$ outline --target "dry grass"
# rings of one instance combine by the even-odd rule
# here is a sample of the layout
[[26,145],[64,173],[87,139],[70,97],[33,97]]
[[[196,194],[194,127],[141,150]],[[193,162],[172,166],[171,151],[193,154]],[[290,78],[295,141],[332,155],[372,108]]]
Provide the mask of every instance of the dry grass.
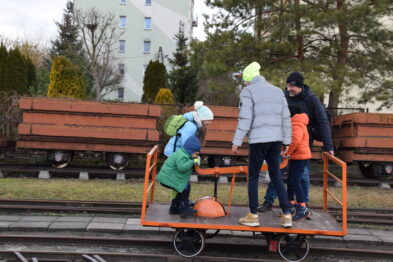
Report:
[[[143,189],[143,181],[139,180],[134,181],[120,182],[112,180],[96,180],[82,181],[75,179],[52,179],[48,180],[13,178],[5,178],[0,180],[0,198],[58,199],[79,200],[127,201],[141,201]],[[348,190],[348,206],[353,207],[386,208],[393,208],[393,191],[388,189],[369,188],[361,187],[350,187]],[[209,195],[213,195],[213,182],[193,183],[192,186],[191,199],[195,200],[202,196]],[[247,188],[245,183],[238,183],[235,188],[232,203],[237,204],[247,204]],[[320,186],[311,186],[311,206],[319,206],[322,204],[322,190]],[[157,187],[155,199],[166,202],[170,200],[170,190],[158,185]],[[218,197],[225,204],[228,200],[230,184],[218,184]],[[266,185],[262,184],[259,188],[259,202],[262,203]],[[341,188],[331,188],[331,190],[341,198]],[[330,199],[329,206],[333,206],[334,201]]]

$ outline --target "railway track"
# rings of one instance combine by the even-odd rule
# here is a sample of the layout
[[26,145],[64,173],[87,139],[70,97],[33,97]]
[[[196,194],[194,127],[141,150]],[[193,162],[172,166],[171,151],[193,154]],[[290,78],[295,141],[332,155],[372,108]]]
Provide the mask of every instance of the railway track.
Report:
[[[0,235],[0,247],[5,244],[10,248],[0,250],[0,258],[8,262],[15,261],[20,261],[25,262],[34,257],[38,261],[80,261],[105,262],[114,261],[118,262],[125,261],[186,261],[186,259],[176,255],[172,245],[172,241],[169,237],[163,238],[155,235],[145,238],[93,237],[67,236],[54,236],[36,235]],[[223,239],[219,239],[213,242],[211,241],[207,242],[203,253],[195,259],[198,261],[242,261],[246,262],[267,261],[281,261],[277,254],[268,252],[261,241],[238,241],[228,242]],[[329,257],[330,261],[335,261],[340,258],[348,258],[358,261],[363,261],[367,259],[372,259],[387,260],[393,258],[393,251],[389,250],[382,250],[372,246],[366,248],[318,247],[311,246],[310,253],[310,258],[319,258]],[[53,248],[49,250],[42,250],[48,246]],[[103,251],[109,248],[113,251]],[[60,252],[58,247],[63,247]],[[149,252],[145,253],[148,248]]]
[[[64,169],[45,166],[35,165],[10,165],[0,164],[0,171],[8,172],[8,176],[15,176],[17,177],[26,174],[36,173],[37,177],[40,171],[47,171],[54,175],[70,177],[70,175],[74,175],[76,178],[80,172],[85,172],[90,174],[96,178],[112,178],[116,177],[116,174],[120,173],[124,174],[128,178],[144,178],[145,170],[141,168],[126,169],[119,171],[113,170],[106,167],[87,167],[71,166]],[[393,180],[380,180],[376,179],[354,178],[349,177],[347,181],[347,185],[350,186],[354,185],[359,186],[363,186],[372,187],[379,186],[381,183],[388,184],[393,188]],[[321,176],[312,175],[310,178],[312,184],[322,184],[323,180]],[[241,180],[246,178],[238,177],[238,181],[243,181]],[[231,177],[232,175],[228,173],[227,177]],[[210,179],[205,177],[202,179]]]
[[[0,199],[0,212],[41,212],[80,213],[103,214],[135,216],[139,216],[141,211],[141,202],[125,202],[103,201],[86,201],[64,200],[51,200],[17,199]],[[357,223],[379,225],[388,225],[393,226],[393,209],[354,208],[348,208],[348,223]],[[341,214],[339,208],[329,208],[329,212],[339,221],[341,221]],[[321,207],[312,207],[313,210],[321,210]]]

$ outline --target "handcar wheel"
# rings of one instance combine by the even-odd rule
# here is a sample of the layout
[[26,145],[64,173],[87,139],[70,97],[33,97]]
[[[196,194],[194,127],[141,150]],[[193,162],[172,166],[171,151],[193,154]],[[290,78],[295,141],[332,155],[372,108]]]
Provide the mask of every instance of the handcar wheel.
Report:
[[47,158],[51,165],[56,168],[63,168],[67,166],[71,163],[73,157],[73,153],[70,151],[63,151],[57,150],[59,151],[49,151],[47,155]]
[[306,258],[309,252],[309,244],[306,238],[306,235],[300,235],[302,234],[295,235],[291,235],[287,234],[289,235],[284,235],[279,239],[278,246],[278,250],[279,254],[285,261],[294,262],[301,261]]
[[106,160],[107,164],[111,169],[116,170],[122,170],[128,165],[129,161],[129,159],[127,155],[122,153],[106,153]]
[[178,254],[184,257],[192,257],[196,256],[201,253],[204,247],[205,243],[205,239],[204,235],[201,231],[193,229],[179,229],[181,230],[177,231],[175,235],[173,240],[173,244],[175,249]]

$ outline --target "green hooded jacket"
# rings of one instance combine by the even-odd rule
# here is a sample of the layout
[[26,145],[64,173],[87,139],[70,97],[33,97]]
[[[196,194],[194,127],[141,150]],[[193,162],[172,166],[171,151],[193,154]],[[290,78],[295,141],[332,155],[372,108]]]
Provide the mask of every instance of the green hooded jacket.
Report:
[[164,163],[158,175],[156,180],[163,184],[172,188],[181,193],[185,188],[189,180],[193,170],[194,162],[193,158],[182,148],[181,148],[171,155]]

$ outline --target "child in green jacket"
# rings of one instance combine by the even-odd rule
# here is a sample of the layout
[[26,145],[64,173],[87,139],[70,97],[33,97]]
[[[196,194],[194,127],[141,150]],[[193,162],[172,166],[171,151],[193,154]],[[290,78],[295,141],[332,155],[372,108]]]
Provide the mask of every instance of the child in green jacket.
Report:
[[185,143],[182,148],[173,153],[169,157],[164,163],[156,179],[165,187],[175,190],[177,193],[176,197],[172,201],[169,213],[173,215],[175,214],[179,214],[184,217],[195,215],[196,211],[189,206],[189,199],[191,188],[189,181],[194,165],[199,165],[200,161],[198,157],[201,146],[200,142],[196,136],[190,136]]

